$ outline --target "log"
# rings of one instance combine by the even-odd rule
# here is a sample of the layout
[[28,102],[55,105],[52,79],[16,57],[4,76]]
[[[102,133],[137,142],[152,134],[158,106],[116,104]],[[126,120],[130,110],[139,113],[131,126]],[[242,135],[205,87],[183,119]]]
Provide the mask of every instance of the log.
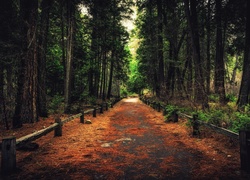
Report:
[[224,128],[216,126],[212,124],[206,123],[202,121],[199,121],[199,123],[210,128],[211,129],[219,133],[227,136],[236,140],[239,140],[239,134]]
[[75,115],[74,115],[67,118],[61,121],[62,124],[66,123],[74,119],[82,116],[82,113],[80,113]]
[[84,114],[87,114],[94,111],[94,109],[89,109],[85,111],[84,110]]
[[58,125],[58,123],[55,123],[50,126],[44,129],[40,130],[28,135],[22,137],[18,139],[17,138],[16,144],[17,148],[22,146],[23,145],[27,143],[35,140],[47,134],[55,129]]

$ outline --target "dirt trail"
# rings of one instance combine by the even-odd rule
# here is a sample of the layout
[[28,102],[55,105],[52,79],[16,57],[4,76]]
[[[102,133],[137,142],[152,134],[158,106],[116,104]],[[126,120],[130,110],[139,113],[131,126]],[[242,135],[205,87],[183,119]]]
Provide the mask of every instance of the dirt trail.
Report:
[[78,119],[66,124],[63,128],[63,136],[54,138],[52,133],[38,140],[39,149],[33,152],[17,152],[17,155],[19,171],[12,176],[4,179],[93,179],[194,179],[244,179],[240,171],[240,167],[238,151],[237,147],[223,147],[223,143],[218,143],[214,142],[214,137],[210,138],[198,139],[190,137],[188,128],[183,122],[177,123],[164,123],[162,113],[157,112],[144,104],[136,98],[129,98],[121,101],[113,108],[101,115],[98,114],[97,118],[87,117],[92,120],[92,124],[80,124]]

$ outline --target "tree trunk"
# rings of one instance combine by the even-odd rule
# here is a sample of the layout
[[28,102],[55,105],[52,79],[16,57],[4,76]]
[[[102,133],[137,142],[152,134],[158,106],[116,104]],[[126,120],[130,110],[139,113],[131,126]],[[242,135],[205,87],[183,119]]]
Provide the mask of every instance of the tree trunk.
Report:
[[220,103],[224,104],[225,102],[225,89],[224,84],[225,70],[224,65],[223,50],[222,37],[222,33],[221,16],[222,18],[221,11],[222,7],[221,2],[221,0],[217,0],[216,3],[216,22],[217,26],[216,39],[216,49],[215,68],[215,74],[214,79],[215,93],[219,95],[220,99]]
[[243,71],[240,90],[237,104],[240,109],[242,106],[247,105],[250,101],[249,101],[250,83],[250,45],[250,1],[247,1],[247,8],[246,29],[246,36],[244,56]]
[[21,60],[21,66],[19,78],[18,83],[18,92],[16,102],[15,113],[13,119],[13,126],[14,128],[22,126],[23,122],[29,123],[34,122],[38,120],[37,101],[38,96],[37,92],[38,76],[37,47],[36,40],[36,30],[37,26],[36,25],[38,9],[38,1],[34,0],[21,0],[20,3],[21,25],[21,29],[22,37],[24,37],[22,46],[23,50]]
[[41,4],[41,11],[42,9],[41,15],[40,28],[38,42],[38,48],[39,46],[38,53],[38,66],[39,64],[38,73],[38,96],[39,98],[38,103],[38,107],[39,115],[42,117],[47,117],[48,115],[47,105],[46,94],[46,61],[47,43],[47,39],[49,27],[49,17],[50,9],[52,4],[52,0],[43,0]]
[[[185,11],[187,18],[188,23],[190,30],[191,39],[192,45],[194,64],[195,76],[195,100],[197,103],[201,103],[203,107],[204,108],[208,107],[208,98],[206,92],[205,94],[204,80],[202,72],[202,64],[200,54],[200,50],[198,22],[198,18],[196,10],[197,2],[196,0],[190,0],[190,4],[189,5],[189,0],[184,0],[185,7]],[[190,6],[190,10],[189,8]]]
[[70,112],[71,100],[71,94],[72,76],[72,71],[73,53],[73,42],[74,24],[74,10],[75,6],[73,1],[68,0],[67,3],[67,34],[66,53],[66,69],[65,86],[64,95],[65,101],[64,99],[65,104],[64,111],[65,113],[69,113]]
[[211,0],[208,0],[207,5],[208,12],[207,17],[206,29],[207,31],[207,56],[206,73],[206,92],[209,96],[210,92],[210,84],[211,80],[210,76],[211,72],[211,57],[210,53],[211,39],[211,28],[210,26],[211,22],[210,24],[211,12]]
[[163,53],[163,21],[163,17],[162,0],[157,0],[157,9],[158,27],[157,41],[157,45],[158,51],[157,49],[158,66],[158,85],[159,87],[157,88],[159,92],[158,93],[160,97],[161,90],[162,84],[163,86],[164,78],[164,70]]

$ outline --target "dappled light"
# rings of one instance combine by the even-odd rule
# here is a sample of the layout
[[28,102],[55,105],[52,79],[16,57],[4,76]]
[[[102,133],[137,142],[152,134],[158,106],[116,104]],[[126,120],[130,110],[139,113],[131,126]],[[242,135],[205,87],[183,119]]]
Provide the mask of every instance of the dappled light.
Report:
[[138,98],[126,98],[125,97],[124,102],[133,103],[137,103],[138,102]]

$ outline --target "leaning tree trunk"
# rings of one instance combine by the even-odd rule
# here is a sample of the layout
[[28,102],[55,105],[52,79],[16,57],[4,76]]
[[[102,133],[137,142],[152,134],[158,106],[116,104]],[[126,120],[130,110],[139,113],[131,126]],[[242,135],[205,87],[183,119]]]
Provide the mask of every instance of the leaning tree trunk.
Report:
[[250,45],[250,1],[247,1],[247,12],[246,29],[246,36],[245,49],[244,56],[243,73],[241,82],[240,93],[239,91],[238,103],[237,101],[239,108],[240,108],[245,105],[247,105],[250,101],[249,101],[250,83]]
[[20,3],[21,25],[21,32],[23,39],[24,37],[22,46],[23,48],[21,60],[21,65],[19,73],[18,88],[15,111],[13,119],[13,128],[21,127],[23,122],[26,123],[30,123],[34,122],[38,120],[37,101],[38,96],[37,92],[38,76],[37,48],[36,39],[36,25],[38,9],[38,0],[21,0]]

